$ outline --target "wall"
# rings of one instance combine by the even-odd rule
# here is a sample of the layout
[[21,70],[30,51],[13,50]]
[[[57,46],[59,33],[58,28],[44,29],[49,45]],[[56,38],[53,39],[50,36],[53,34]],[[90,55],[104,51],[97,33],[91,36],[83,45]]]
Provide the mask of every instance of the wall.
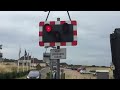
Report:
[[109,72],[97,72],[97,79],[109,79]]

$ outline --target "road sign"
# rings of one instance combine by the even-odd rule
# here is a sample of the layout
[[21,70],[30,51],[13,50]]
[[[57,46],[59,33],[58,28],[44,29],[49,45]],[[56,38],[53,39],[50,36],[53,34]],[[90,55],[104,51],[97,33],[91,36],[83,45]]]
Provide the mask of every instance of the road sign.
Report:
[[39,46],[76,46],[77,44],[77,21],[47,21],[45,22],[43,21],[39,23]]
[[63,48],[59,49],[51,49],[50,52],[50,59],[66,59],[66,48]]

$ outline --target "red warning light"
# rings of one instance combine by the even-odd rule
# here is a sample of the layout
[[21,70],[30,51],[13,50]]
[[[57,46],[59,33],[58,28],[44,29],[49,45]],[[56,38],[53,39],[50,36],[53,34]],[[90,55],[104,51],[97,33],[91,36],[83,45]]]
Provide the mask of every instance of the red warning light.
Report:
[[52,27],[50,25],[46,25],[45,28],[45,29],[47,32],[51,32],[52,31]]

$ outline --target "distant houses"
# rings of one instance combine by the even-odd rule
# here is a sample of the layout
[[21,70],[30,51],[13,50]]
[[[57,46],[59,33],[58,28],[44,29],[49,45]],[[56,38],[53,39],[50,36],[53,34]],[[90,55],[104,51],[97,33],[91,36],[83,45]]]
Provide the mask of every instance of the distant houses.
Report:
[[36,58],[35,57],[33,61],[33,57],[31,61],[31,66],[32,66],[36,67],[38,64],[42,67],[45,67],[46,65],[45,61],[44,63],[43,60],[39,60]]
[[[42,67],[46,67],[46,63],[42,60],[38,60],[37,58],[31,58],[31,56],[28,57],[30,58],[26,57],[25,56],[25,60],[24,60],[24,56],[23,56],[19,59],[19,61],[20,59],[19,64],[21,67],[23,63],[22,60],[26,61],[28,61],[28,58],[30,62],[31,62],[31,66],[36,67],[38,64]],[[4,64],[8,65],[12,64],[16,64],[17,65],[18,64],[18,60],[8,59],[4,58],[3,60]],[[27,63],[24,63],[25,66]],[[28,65],[30,65],[29,63]],[[31,61],[30,61],[30,60],[31,60]]]
[[[31,58],[31,56],[27,57],[22,56],[20,59],[21,60],[31,60],[31,66],[35,67],[39,64],[41,67],[45,67],[46,65],[46,64],[43,60],[39,60],[36,58]],[[22,62],[21,63],[22,65]]]

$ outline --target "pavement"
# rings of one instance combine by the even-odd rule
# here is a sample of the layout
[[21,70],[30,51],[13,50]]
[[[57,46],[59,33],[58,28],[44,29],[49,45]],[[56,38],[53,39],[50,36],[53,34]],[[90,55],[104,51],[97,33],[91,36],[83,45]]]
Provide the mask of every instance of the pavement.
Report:
[[46,79],[46,75],[49,71],[50,73],[50,68],[49,67],[45,67],[47,68],[43,68],[40,72],[41,72],[41,79]]

